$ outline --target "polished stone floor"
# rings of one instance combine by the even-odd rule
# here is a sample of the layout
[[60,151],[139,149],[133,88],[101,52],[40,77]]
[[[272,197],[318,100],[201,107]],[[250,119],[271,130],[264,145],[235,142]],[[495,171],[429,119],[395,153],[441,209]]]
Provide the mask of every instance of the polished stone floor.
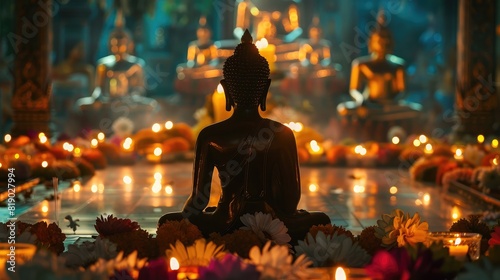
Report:
[[[158,218],[164,213],[181,209],[191,190],[191,163],[151,165],[143,163],[134,166],[120,167],[110,167],[100,171],[86,182],[62,190],[60,202],[48,201],[34,204],[17,218],[23,221],[33,222],[43,219],[51,222],[57,220],[65,233],[73,237],[95,234],[94,225],[97,215],[110,214],[123,218],[129,218],[136,221],[145,229],[154,235]],[[343,226],[358,234],[364,227],[375,225],[381,214],[390,212],[397,207],[411,214],[419,212],[423,221],[429,222],[431,231],[446,231],[455,220],[479,210],[471,205],[456,205],[453,201],[441,195],[438,187],[410,181],[406,170],[390,169],[374,169],[315,167],[301,166],[302,195],[299,208],[326,212],[334,224]],[[79,227],[74,236],[65,219],[66,215],[71,215],[75,219],[79,219]],[[217,199],[219,185],[214,181],[213,204]]]

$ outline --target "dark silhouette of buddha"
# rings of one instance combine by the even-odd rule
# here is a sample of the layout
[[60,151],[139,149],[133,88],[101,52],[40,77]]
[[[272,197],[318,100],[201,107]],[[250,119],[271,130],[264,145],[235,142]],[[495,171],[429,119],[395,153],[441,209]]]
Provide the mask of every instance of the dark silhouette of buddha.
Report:
[[[221,82],[226,96],[226,110],[234,109],[234,113],[228,119],[207,127],[200,132],[197,140],[194,167],[193,190],[181,213],[169,213],[160,218],[159,226],[168,220],[179,220],[186,218],[198,227],[206,236],[212,232],[227,233],[241,227],[240,217],[245,214],[259,212],[270,213],[284,222],[293,241],[303,239],[312,225],[330,224],[330,218],[325,213],[296,210],[301,194],[299,169],[295,139],[291,130],[280,123],[260,117],[259,109],[266,110],[266,97],[271,80],[269,78],[270,72],[267,60],[260,55],[247,29],[233,55],[228,58],[223,67],[224,78]],[[209,202],[213,169],[218,170],[222,188],[222,194],[216,209],[206,209]]]

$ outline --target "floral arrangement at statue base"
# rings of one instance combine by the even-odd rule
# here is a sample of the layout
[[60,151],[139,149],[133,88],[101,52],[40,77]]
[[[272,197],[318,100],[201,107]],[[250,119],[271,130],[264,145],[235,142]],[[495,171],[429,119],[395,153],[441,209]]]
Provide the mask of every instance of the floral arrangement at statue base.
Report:
[[[264,213],[246,214],[241,220],[244,226],[236,231],[224,235],[213,233],[204,237],[196,226],[186,220],[168,221],[157,229],[156,236],[150,235],[134,221],[109,216],[96,218],[95,228],[98,234],[94,241],[70,246],[62,253],[61,246],[65,236],[55,224],[48,225],[43,222],[32,225],[16,222],[16,238],[37,245],[39,249],[31,261],[17,267],[17,273],[10,275],[11,279],[34,279],[42,275],[48,279],[268,279],[332,279],[335,268],[363,268],[355,271],[373,279],[426,279],[469,279],[474,275],[480,275],[487,279],[494,279],[500,272],[500,224],[492,229],[475,217],[460,220],[452,226],[451,231],[478,231],[486,242],[485,250],[478,261],[458,261],[451,250],[441,244],[425,245],[429,226],[425,222],[421,222],[418,214],[412,215],[396,210],[389,214],[384,214],[375,226],[367,227],[357,237],[344,228],[330,224],[312,227],[304,240],[299,240],[297,244],[289,244],[290,238],[283,222]],[[0,239],[6,242],[8,235],[7,223],[0,226]]]

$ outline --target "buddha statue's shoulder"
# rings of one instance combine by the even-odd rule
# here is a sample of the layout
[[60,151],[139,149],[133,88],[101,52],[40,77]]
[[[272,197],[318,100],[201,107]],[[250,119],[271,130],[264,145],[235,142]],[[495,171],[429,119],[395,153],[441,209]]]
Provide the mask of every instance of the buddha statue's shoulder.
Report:
[[389,54],[390,55],[386,55],[386,59],[387,61],[395,66],[405,67],[405,60],[397,56]]
[[116,57],[114,55],[111,55],[101,58],[97,61],[97,65],[103,67],[112,67],[115,63],[116,65]]
[[364,56],[356,58],[352,61],[352,65],[356,65],[367,64],[371,63],[373,61],[373,57],[372,57],[369,55],[365,56]]
[[141,58],[134,56],[130,55],[127,57],[127,61],[133,64],[136,64],[142,67],[143,69],[146,65],[145,61]]

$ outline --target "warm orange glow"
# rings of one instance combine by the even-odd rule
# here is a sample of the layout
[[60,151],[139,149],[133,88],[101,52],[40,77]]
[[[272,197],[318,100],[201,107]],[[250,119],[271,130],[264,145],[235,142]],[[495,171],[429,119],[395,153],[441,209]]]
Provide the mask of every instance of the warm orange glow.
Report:
[[11,135],[10,134],[6,134],[4,137],[4,141],[7,143],[9,143],[12,139]]
[[268,47],[269,44],[267,39],[265,38],[261,38],[263,39],[258,40],[255,44],[258,49],[260,50],[265,48]]
[[368,150],[361,145],[357,145],[354,149],[354,151],[355,153],[363,156],[364,155],[366,155],[367,151]]
[[45,168],[48,166],[48,162],[47,161],[43,161],[41,164],[42,167]]
[[217,90],[218,93],[224,93],[224,89],[222,85],[219,83],[216,90]]
[[79,192],[81,189],[81,184],[77,181],[73,183],[73,188],[74,192]]
[[254,16],[258,16],[260,12],[258,8],[257,7],[253,7],[250,9],[250,13]]
[[425,149],[425,153],[427,154],[431,154],[433,152],[433,148],[431,144],[429,142],[427,145],[426,143]]
[[455,246],[457,246],[461,244],[461,238],[457,238],[454,243]]
[[171,185],[167,185],[166,187],[165,185],[165,192],[169,195],[171,195],[173,193],[173,189]]
[[98,143],[98,140],[96,139],[92,139],[91,141],[91,145],[93,148],[97,147]]
[[428,140],[428,138],[424,135],[420,135],[419,137],[419,141],[422,143],[426,143]]
[[100,142],[104,141],[105,138],[105,134],[103,132],[99,132],[97,136],[97,138],[99,141]]
[[96,193],[98,190],[98,188],[96,184],[93,184],[91,187],[91,191],[92,193]]
[[131,177],[126,175],[127,176],[122,177],[124,178],[122,179],[125,184],[130,184],[132,183],[132,179]]
[[418,139],[414,139],[413,144],[415,147],[419,147],[421,144],[421,143]]
[[399,137],[395,136],[391,139],[391,142],[394,144],[399,144],[400,142],[400,141]]
[[361,185],[354,185],[353,189],[354,193],[364,193],[365,191],[365,186]]
[[154,177],[155,180],[157,181],[162,179],[162,174],[159,172],[155,172]]

